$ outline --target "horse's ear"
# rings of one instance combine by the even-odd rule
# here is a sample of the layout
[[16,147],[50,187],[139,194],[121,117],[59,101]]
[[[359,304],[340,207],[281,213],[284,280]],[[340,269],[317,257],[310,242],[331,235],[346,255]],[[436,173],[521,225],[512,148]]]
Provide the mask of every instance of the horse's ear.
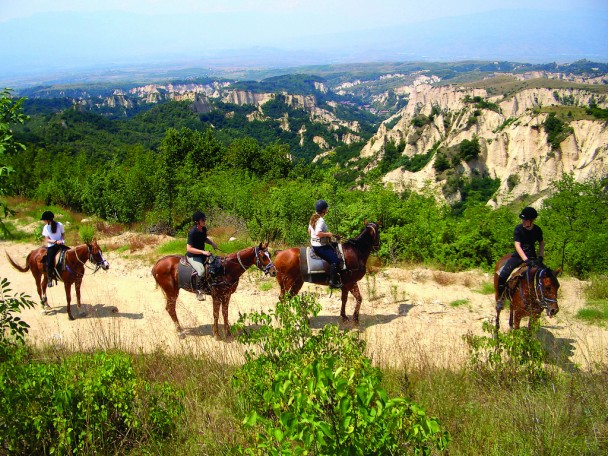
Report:
[[363,225],[366,226],[367,226],[367,222],[368,224],[367,219],[364,219]]
[[554,271],[555,276],[557,277],[559,273],[560,274],[562,272],[562,268],[560,266],[558,269]]
[[381,228],[383,223],[382,222],[381,218],[380,221],[379,219],[377,223],[376,223],[379,228]]

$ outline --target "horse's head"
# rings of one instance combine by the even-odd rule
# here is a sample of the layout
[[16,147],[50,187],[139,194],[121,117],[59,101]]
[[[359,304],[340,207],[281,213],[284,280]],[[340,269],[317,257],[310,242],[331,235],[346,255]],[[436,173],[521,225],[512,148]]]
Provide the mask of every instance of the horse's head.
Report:
[[378,250],[380,246],[379,227],[379,223],[372,222],[368,222],[366,225],[366,231],[368,231],[372,239],[372,246],[373,250],[377,251]]
[[268,274],[272,277],[276,277],[277,273],[277,270],[271,259],[271,255],[268,249],[268,243],[264,244],[260,243],[260,245],[255,248],[256,266],[266,274]]
[[94,264],[97,268],[101,268],[105,270],[109,269],[110,265],[103,257],[102,250],[98,244],[95,238],[91,243],[87,245],[89,253],[89,261]]
[[557,295],[560,285],[557,278],[558,275],[561,271],[561,267],[554,271],[544,265],[540,265],[536,273],[536,296],[541,306],[546,312],[547,316],[552,317],[558,313],[559,309],[557,299]]

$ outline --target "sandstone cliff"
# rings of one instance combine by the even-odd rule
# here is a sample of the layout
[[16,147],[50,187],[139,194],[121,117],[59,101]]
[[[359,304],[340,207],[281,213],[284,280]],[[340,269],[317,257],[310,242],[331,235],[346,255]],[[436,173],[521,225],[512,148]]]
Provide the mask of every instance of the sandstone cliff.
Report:
[[[402,155],[409,157],[426,153],[430,150],[455,150],[464,140],[478,139],[481,153],[474,159],[459,163],[452,171],[464,176],[477,175],[500,179],[500,186],[490,204],[498,205],[525,195],[540,198],[552,181],[561,177],[562,173],[573,173],[577,180],[608,175],[608,123],[589,117],[567,122],[568,131],[556,150],[548,142],[544,124],[551,109],[567,110],[588,106],[592,99],[601,107],[606,108],[608,97],[582,89],[526,89],[506,98],[490,96],[485,89],[474,89],[455,86],[432,87],[426,83],[408,87],[409,101],[408,106],[383,123],[361,152],[361,156],[372,158],[370,168],[378,165],[383,157],[388,143],[399,144],[403,147]],[[446,173],[438,172],[434,166],[436,154],[419,172],[410,172],[401,168],[395,169],[384,176],[384,181],[399,189],[406,187],[417,189],[429,188],[440,189],[446,182]],[[448,200],[459,195],[443,195]]]

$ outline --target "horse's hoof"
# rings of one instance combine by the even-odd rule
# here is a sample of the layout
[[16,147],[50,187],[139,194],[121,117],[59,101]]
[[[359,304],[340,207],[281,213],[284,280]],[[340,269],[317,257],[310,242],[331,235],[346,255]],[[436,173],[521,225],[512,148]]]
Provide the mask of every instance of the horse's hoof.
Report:
[[69,315],[69,319],[70,321],[74,321],[75,319],[70,313]]

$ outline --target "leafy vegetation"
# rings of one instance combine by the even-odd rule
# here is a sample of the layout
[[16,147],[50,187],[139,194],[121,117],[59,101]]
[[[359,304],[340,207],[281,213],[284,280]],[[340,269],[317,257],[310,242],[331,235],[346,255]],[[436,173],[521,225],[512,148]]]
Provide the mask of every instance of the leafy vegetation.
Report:
[[434,450],[444,450],[450,438],[435,418],[427,416],[423,408],[406,398],[389,398],[385,390],[380,387],[381,373],[364,354],[365,345],[354,332],[341,332],[336,326],[326,325],[318,334],[314,334],[307,321],[318,314],[320,306],[311,295],[301,295],[277,303],[276,310],[268,313],[256,312],[240,317],[238,325],[242,333],[238,340],[251,347],[246,353],[246,362],[235,376],[235,383],[248,411],[244,424],[256,430],[255,440],[245,449],[245,454],[256,454],[260,451],[273,454],[332,454],[336,455],[402,453],[409,452],[428,454]]

